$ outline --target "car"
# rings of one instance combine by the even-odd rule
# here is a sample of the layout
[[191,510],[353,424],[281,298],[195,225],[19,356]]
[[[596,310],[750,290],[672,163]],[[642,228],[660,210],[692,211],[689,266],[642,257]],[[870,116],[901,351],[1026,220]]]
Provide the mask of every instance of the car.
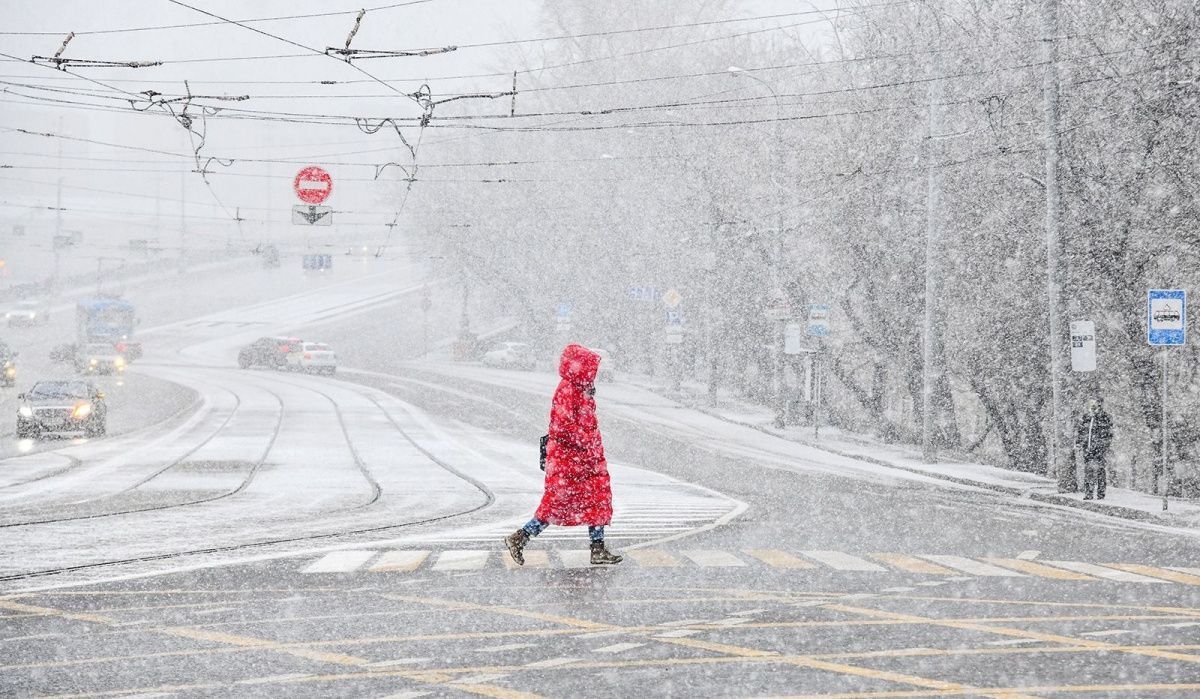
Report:
[[19,302],[4,314],[9,327],[20,326],[32,326],[49,321],[49,306],[44,302],[29,300]]
[[88,437],[97,437],[105,435],[107,430],[107,410],[104,393],[89,381],[77,380],[45,380],[37,382],[28,392],[19,395],[20,404],[18,408],[16,434],[19,439],[39,438],[49,434],[81,434]]
[[493,345],[481,358],[484,365],[502,368],[515,368],[527,370],[533,370],[537,364],[531,346],[522,342],[500,342]]
[[12,351],[5,343],[0,343],[0,372],[0,385],[7,387],[11,387],[15,386],[17,374],[16,358],[19,353]]
[[238,366],[243,369],[248,369],[254,366],[262,366],[275,369],[287,367],[287,356],[293,349],[302,343],[302,339],[290,337],[263,337],[240,350],[238,356]]
[[75,368],[78,373],[95,374],[122,374],[126,367],[126,359],[115,346],[107,343],[90,343],[81,346],[75,357]]
[[293,347],[291,352],[287,355],[287,362],[289,370],[330,375],[335,375],[337,367],[337,355],[328,344],[317,342],[311,342],[305,341]]

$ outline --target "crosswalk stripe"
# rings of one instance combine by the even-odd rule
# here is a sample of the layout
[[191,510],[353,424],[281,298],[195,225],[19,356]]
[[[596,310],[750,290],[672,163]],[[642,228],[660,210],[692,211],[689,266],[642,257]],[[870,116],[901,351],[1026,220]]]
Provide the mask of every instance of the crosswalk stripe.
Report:
[[579,661],[582,659],[569,657],[561,657],[559,658],[553,658],[527,663],[524,667],[533,668],[548,668],[571,664]]
[[477,570],[484,567],[491,552],[474,550],[447,550],[440,553],[432,568],[436,570]]
[[301,571],[302,574],[347,572],[354,571],[376,555],[377,551],[350,550],[348,551],[335,551],[327,554]]
[[681,562],[676,558],[668,553],[659,549],[634,549],[627,551],[627,555],[641,566],[646,567],[677,567]]
[[562,550],[557,552],[559,558],[564,568],[583,568],[590,567],[590,551],[586,550]]
[[901,554],[889,553],[869,553],[869,557],[908,572],[923,574],[944,575],[954,575],[954,571],[914,557]]
[[815,565],[784,551],[772,549],[745,549],[745,553],[773,567],[788,569],[816,569]]
[[984,558],[990,563],[1009,568],[1034,576],[1060,580],[1095,580],[1095,578],[1081,573],[1068,571],[1039,564],[1026,559],[1006,558]]
[[800,551],[803,555],[819,562],[836,570],[849,571],[885,571],[886,569],[878,565],[857,557],[837,551],[819,550],[812,551]]
[[1122,564],[1106,563],[1107,567],[1117,568],[1129,572],[1189,585],[1200,586],[1200,576],[1178,571],[1146,565],[1134,564]]
[[1043,561],[1049,565],[1114,581],[1125,582],[1154,583],[1166,583],[1167,581],[1140,575],[1125,571],[1082,562],[1070,561]]
[[372,572],[411,572],[415,570],[427,559],[429,552],[424,550],[394,550],[386,552],[368,569]]
[[510,569],[525,568],[548,568],[550,564],[548,552],[543,550],[524,551],[524,566],[519,566],[507,552],[502,553],[501,557],[506,567]]
[[1011,570],[990,565],[969,558],[949,555],[922,555],[921,557],[953,569],[973,575],[987,577],[1023,577],[1022,573]]
[[618,653],[644,646],[644,643],[630,643],[619,643],[599,648],[593,649],[593,652],[600,653]]
[[741,567],[747,564],[737,557],[727,552],[718,550],[688,550],[682,552],[684,556],[691,560],[698,565],[704,567]]

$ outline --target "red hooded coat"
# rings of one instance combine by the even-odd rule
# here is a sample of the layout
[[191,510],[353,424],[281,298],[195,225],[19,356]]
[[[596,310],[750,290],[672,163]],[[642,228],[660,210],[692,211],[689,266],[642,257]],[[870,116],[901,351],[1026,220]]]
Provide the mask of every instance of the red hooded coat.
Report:
[[610,480],[597,421],[595,401],[590,392],[598,371],[600,356],[577,344],[567,345],[562,354],[559,373],[562,379],[553,397],[546,457],[545,493],[535,515],[538,520],[561,526],[587,525],[597,526],[610,524],[612,516],[612,497]]

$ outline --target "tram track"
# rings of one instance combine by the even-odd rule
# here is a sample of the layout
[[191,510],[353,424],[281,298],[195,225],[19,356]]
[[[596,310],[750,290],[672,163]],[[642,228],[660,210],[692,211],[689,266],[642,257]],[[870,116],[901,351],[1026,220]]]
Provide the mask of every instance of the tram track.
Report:
[[[396,531],[417,526],[441,522],[477,513],[493,505],[496,500],[495,493],[484,483],[462,472],[421,444],[374,395],[357,390],[349,389],[362,396],[376,407],[397,432],[423,456],[435,465],[469,485],[483,496],[480,502],[451,512],[389,524],[343,528],[339,530],[270,537],[248,542],[196,547],[177,551],[120,558],[54,567],[0,576],[0,583],[42,578],[68,573],[109,568],[123,565],[179,559],[200,555],[249,551],[275,546],[312,541],[319,541]],[[364,462],[355,452],[357,463],[362,464],[363,472],[375,486],[369,501],[356,505],[356,510],[378,503],[384,491],[369,473]],[[206,500],[207,502],[229,497],[243,491],[251,479],[247,479],[238,488]],[[53,519],[22,524],[28,526],[91,518],[95,517]],[[348,444],[352,443],[340,408],[336,408]],[[179,503],[155,508],[141,508],[140,512],[178,507],[186,503]],[[264,463],[274,445],[274,438],[258,464]],[[332,397],[309,386],[302,386],[324,396],[336,404]],[[137,513],[131,511],[104,515]],[[293,387],[301,385],[288,381]]]

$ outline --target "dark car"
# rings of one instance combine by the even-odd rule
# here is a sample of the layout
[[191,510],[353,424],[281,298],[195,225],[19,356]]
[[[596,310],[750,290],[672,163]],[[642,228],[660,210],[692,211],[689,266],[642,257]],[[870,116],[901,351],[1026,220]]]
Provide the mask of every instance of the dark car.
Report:
[[299,338],[283,337],[263,337],[240,350],[238,356],[238,366],[245,369],[255,366],[262,366],[275,369],[284,368],[287,364],[287,354],[299,348],[302,342]]
[[81,434],[88,437],[97,437],[106,434],[107,409],[104,400],[104,394],[88,381],[80,380],[48,380],[37,382],[29,391],[19,396],[20,404],[18,410],[16,434],[20,439],[35,438],[51,434]]

